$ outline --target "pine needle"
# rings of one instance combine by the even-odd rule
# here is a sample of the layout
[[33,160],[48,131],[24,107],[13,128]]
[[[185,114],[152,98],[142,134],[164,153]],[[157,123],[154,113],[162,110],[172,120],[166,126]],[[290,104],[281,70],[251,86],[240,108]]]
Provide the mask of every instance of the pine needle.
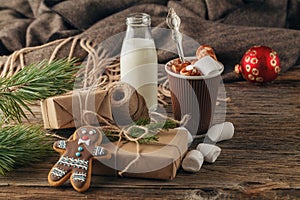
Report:
[[46,135],[46,131],[39,126],[33,125],[26,125],[19,124],[12,126],[0,127],[0,175],[4,175],[8,172],[20,166],[32,164],[40,160],[50,152],[52,143]]
[[28,105],[38,100],[44,99],[48,97],[58,95],[73,89],[75,77],[76,72],[78,71],[79,67],[74,65],[76,60],[67,61],[66,59],[61,59],[48,63],[45,61],[27,66],[16,74],[10,77],[6,78],[0,78],[0,109],[3,114],[5,119],[10,120],[16,120],[20,122],[22,117],[27,118],[24,110],[26,110],[33,114],[32,110],[30,109]]
[[[166,130],[178,127],[176,123],[168,119],[166,121],[158,122],[151,122],[149,118],[142,118],[137,121],[134,125],[142,126],[148,128],[149,133],[147,134],[142,138],[137,141],[142,144],[146,144],[155,142],[159,141],[159,136],[158,138],[157,133],[161,130]],[[130,129],[129,133],[132,138],[137,138],[141,136],[144,132],[144,129],[137,127],[135,127]],[[113,131],[108,131],[104,130],[104,133],[112,143],[119,139],[119,137],[118,133],[114,133]],[[131,125],[127,127],[127,129],[131,127],[133,125]]]
[[[160,130],[166,130],[174,128],[177,126],[175,122],[172,121],[167,119],[166,121],[158,122],[150,122],[150,118],[149,120],[145,119],[142,119],[137,122],[137,125],[140,125],[145,127],[148,128],[149,133],[142,138],[138,140],[139,143],[144,144],[151,143],[159,141],[159,137],[157,135],[158,132],[160,132]],[[136,127],[137,128],[132,128],[130,132],[131,137],[136,138],[141,136],[144,132],[144,130],[140,128]]]
[[75,66],[76,60],[67,61],[66,58],[49,63],[45,61],[27,66],[13,76],[5,78],[0,78],[0,108],[2,120],[0,118],[0,175],[5,175],[5,173],[14,169],[19,166],[31,164],[39,160],[50,152],[51,148],[51,144],[48,137],[46,135],[46,131],[39,126],[18,124],[14,126],[2,126],[7,122],[14,120],[21,122],[21,118],[23,117],[27,118],[25,111],[26,110],[33,114],[28,105],[38,100],[44,99],[48,97],[61,94],[73,89],[76,73],[81,66]]

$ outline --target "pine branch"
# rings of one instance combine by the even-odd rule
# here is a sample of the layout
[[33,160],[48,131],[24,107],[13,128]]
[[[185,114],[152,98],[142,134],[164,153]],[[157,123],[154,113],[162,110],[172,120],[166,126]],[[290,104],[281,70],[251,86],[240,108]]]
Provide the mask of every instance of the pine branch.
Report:
[[[148,128],[149,133],[142,138],[138,140],[139,143],[144,144],[156,142],[160,139],[159,138],[156,134],[161,130],[166,130],[170,129],[175,128],[177,127],[176,123],[170,120],[167,120],[163,122],[151,122],[150,124],[150,119],[139,119],[136,123],[136,125],[141,126]],[[133,127],[135,128],[131,128],[129,133],[132,138],[137,138],[141,136],[144,132],[144,129],[142,129],[138,127]],[[118,133],[114,133],[113,131],[108,131],[104,130],[104,133],[108,138],[111,142],[117,141],[119,138]],[[126,128],[128,129],[130,126]]]
[[48,63],[45,61],[27,66],[16,74],[11,77],[5,78],[0,78],[0,109],[6,119],[16,120],[20,122],[22,117],[27,118],[24,110],[28,110],[32,115],[33,113],[27,105],[34,102],[34,101],[44,99],[48,97],[58,95],[70,90],[73,88],[75,77],[74,77],[79,68],[78,66],[74,66],[76,60],[71,60],[70,62],[65,59],[61,59]]
[[61,94],[72,89],[75,79],[75,75],[79,68],[79,66],[74,66],[76,60],[67,61],[66,58],[49,63],[45,61],[27,66],[23,69],[11,77],[5,78],[0,78],[0,110],[2,119],[0,119],[0,175],[4,175],[6,172],[10,171],[19,166],[31,164],[39,160],[51,151],[51,144],[43,129],[39,126],[27,125],[18,124],[14,126],[3,126],[4,123],[10,120],[16,120],[20,122],[22,117],[26,118],[25,110],[32,112],[28,105],[38,100],[44,99],[51,96]]
[[32,164],[35,162],[40,160],[50,152],[52,143],[46,135],[46,131],[45,131],[39,126],[18,124],[15,126],[0,127],[0,175],[5,175],[5,173],[10,171],[20,166],[25,165]]
[[[139,140],[138,142],[142,144],[156,142],[160,139],[159,138],[157,135],[157,133],[161,130],[166,130],[174,128],[177,126],[176,123],[172,121],[167,119],[166,121],[158,122],[150,122],[150,119],[149,121],[141,119],[137,123],[137,125],[140,125],[145,127],[148,129],[149,133]],[[140,137],[144,132],[144,130],[140,128],[136,127],[138,128],[132,128],[129,134],[134,138]]]

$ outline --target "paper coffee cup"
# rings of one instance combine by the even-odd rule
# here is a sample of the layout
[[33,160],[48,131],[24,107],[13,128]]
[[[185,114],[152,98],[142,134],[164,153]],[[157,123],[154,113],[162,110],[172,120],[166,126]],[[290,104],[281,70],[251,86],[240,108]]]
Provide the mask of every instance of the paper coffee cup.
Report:
[[[171,60],[165,65],[165,69],[168,74],[169,86],[171,92],[172,108],[175,120],[180,120],[185,114],[189,114],[191,118],[186,127],[193,135],[207,132],[213,118],[219,86],[221,81],[221,76],[220,76],[224,69],[223,65],[221,63],[217,70],[206,70],[207,75],[199,76],[186,76],[175,73],[169,68],[170,64],[173,60]],[[188,57],[187,60],[195,59],[195,57]]]

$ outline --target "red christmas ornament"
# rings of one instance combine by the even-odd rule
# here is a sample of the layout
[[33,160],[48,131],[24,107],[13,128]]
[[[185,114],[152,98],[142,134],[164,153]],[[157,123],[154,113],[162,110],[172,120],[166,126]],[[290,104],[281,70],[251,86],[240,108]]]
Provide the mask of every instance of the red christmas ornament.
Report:
[[246,52],[242,58],[240,62],[240,64],[235,65],[235,73],[240,74],[248,81],[254,83],[263,83],[273,81],[278,75],[281,69],[280,66],[280,61],[277,52],[268,47],[264,46],[254,46],[247,50]]

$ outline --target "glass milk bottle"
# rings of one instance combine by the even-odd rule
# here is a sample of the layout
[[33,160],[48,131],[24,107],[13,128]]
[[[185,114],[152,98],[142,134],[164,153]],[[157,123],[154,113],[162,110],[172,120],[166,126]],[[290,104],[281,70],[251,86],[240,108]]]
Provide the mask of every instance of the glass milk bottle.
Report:
[[157,106],[157,55],[155,46],[153,38],[152,38],[150,29],[151,19],[149,15],[144,13],[135,13],[128,16],[126,20],[127,28],[126,34],[123,43],[122,47],[120,60],[121,76],[121,81],[125,82],[133,86],[144,98],[147,106],[149,110],[155,110]]

